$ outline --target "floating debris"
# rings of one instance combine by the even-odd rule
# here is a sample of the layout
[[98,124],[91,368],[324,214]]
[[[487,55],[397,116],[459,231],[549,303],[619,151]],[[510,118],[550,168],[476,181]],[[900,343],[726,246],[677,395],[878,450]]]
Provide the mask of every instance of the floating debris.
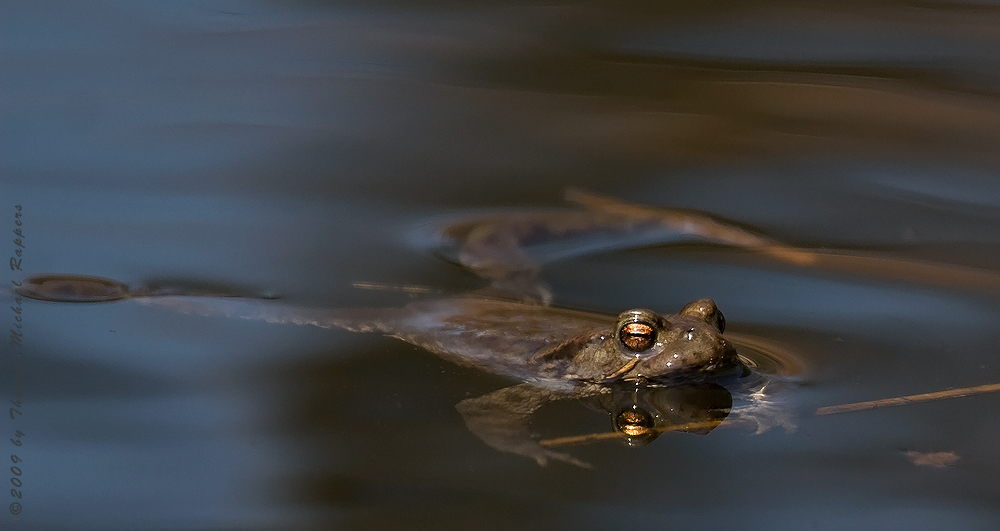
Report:
[[941,468],[949,466],[955,463],[960,457],[953,451],[934,452],[927,453],[916,451],[906,451],[905,454],[914,465]]

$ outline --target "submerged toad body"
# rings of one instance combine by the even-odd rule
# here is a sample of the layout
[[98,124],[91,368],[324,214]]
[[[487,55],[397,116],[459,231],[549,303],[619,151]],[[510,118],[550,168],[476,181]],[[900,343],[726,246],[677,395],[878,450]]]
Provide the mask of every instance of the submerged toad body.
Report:
[[[531,413],[550,401],[569,398],[594,399],[613,416],[615,428],[637,443],[658,433],[650,429],[657,425],[694,423],[683,431],[707,433],[728,414],[733,401],[725,389],[710,382],[750,374],[725,332],[725,318],[710,298],[693,301],[674,314],[662,315],[647,309],[628,310],[616,317],[549,306],[549,292],[536,275],[546,257],[536,246],[608,233],[617,237],[615,246],[629,246],[628,237],[638,237],[642,242],[677,234],[765,249],[772,243],[754,234],[700,214],[649,209],[583,194],[576,200],[589,208],[555,213],[490,215],[449,225],[440,234],[452,256],[464,266],[492,282],[491,288],[465,295],[415,302],[401,308],[347,309],[302,308],[259,299],[216,297],[206,293],[178,295],[178,289],[136,289],[105,279],[62,275],[29,278],[18,291],[27,297],[75,302],[132,299],[186,313],[224,316],[365,332],[380,332],[420,346],[452,362],[516,379],[521,383],[457,404],[470,430],[494,448],[530,457],[542,464],[553,458],[582,465],[571,456],[548,449],[532,437],[527,429]],[[584,251],[594,248],[586,243],[577,248]]]

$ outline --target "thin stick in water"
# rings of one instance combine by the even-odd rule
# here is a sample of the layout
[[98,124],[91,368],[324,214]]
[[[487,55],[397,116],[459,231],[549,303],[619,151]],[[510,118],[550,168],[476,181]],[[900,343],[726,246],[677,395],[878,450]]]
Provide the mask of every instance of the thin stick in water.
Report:
[[882,407],[902,405],[941,399],[961,397],[978,394],[1000,391],[1000,383],[996,383],[929,393],[920,394],[862,402],[817,408],[816,415],[824,415],[870,409],[876,409]]
[[[615,431],[610,432],[600,432],[580,435],[560,437],[540,440],[539,444],[546,447],[554,447],[581,444],[589,444],[607,440],[623,440],[629,438],[626,434]],[[670,431],[689,431],[706,429],[710,430],[719,427],[732,427],[745,423],[738,420],[727,419],[721,423],[717,421],[709,421],[695,422],[651,428],[649,432],[656,432],[658,435]]]

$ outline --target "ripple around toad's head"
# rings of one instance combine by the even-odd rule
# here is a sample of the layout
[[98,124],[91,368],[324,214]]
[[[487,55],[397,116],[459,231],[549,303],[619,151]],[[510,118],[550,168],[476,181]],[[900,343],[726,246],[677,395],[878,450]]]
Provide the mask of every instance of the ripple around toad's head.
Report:
[[798,380],[803,377],[805,369],[800,357],[787,347],[773,340],[755,335],[727,332],[726,337],[736,348],[742,362],[754,371],[768,376],[791,380]]

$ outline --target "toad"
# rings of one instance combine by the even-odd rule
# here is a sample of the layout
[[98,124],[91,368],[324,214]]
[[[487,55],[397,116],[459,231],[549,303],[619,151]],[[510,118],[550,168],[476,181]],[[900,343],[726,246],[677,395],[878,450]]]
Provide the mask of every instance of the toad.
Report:
[[457,406],[469,429],[487,444],[499,450],[528,457],[543,465],[552,459],[587,466],[570,455],[553,450],[531,436],[528,424],[533,413],[548,402],[572,398],[585,400],[611,413],[614,427],[630,445],[644,444],[667,428],[705,434],[724,420],[734,404],[727,387],[762,390],[768,380],[752,370],[753,360],[737,353],[737,345],[753,351],[753,342],[725,336],[726,320],[712,299],[693,300],[671,315],[640,308],[623,311],[617,317],[552,306],[550,292],[538,275],[544,261],[608,247],[594,244],[595,234],[617,248],[681,238],[692,238],[756,249],[790,261],[808,260],[807,255],[728,222],[697,212],[657,209],[573,191],[568,199],[584,208],[559,211],[479,215],[445,225],[437,230],[436,250],[491,283],[487,288],[467,294],[419,301],[397,308],[343,309],[303,308],[253,297],[222,297],[223,293],[202,290],[189,293],[175,287],[130,287],[111,279],[70,275],[47,275],[27,279],[17,291],[28,298],[70,302],[92,302],[130,299],[189,314],[212,315],[385,334],[419,346],[451,362],[511,378],[515,384],[480,397],[463,400]]

